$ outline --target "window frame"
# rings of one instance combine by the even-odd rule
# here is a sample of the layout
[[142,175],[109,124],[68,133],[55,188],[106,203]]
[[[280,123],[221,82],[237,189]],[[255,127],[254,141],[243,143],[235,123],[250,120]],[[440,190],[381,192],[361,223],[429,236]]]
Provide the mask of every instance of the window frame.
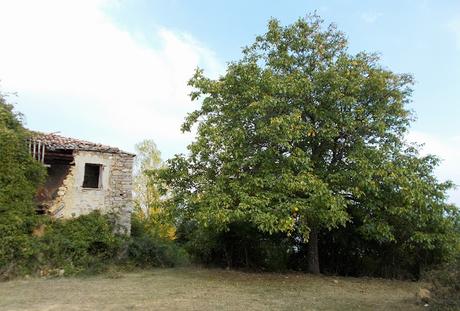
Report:
[[[102,177],[103,173],[103,165],[99,163],[85,163],[84,165],[83,180],[82,184],[82,188],[86,190],[94,190],[103,189]],[[88,187],[86,182],[86,187],[84,182],[87,181],[87,167],[98,167],[98,172],[97,187]]]

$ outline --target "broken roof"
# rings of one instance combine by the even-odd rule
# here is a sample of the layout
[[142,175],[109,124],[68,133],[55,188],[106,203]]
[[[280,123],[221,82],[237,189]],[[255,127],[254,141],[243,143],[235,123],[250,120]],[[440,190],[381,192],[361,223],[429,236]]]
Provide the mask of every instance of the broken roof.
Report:
[[67,137],[62,136],[55,133],[50,133],[32,132],[32,139],[37,142],[40,142],[45,145],[47,150],[51,151],[62,150],[73,150],[90,151],[110,153],[121,153],[135,156],[133,154],[123,151],[118,148],[110,146],[78,139]]

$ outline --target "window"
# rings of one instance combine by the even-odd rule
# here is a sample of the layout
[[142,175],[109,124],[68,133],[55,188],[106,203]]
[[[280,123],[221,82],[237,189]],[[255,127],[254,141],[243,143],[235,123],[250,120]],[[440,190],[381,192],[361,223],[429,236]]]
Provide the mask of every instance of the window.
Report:
[[101,186],[101,182],[100,178],[102,165],[98,164],[93,164],[87,163],[86,162],[85,167],[83,186],[85,188],[100,188]]

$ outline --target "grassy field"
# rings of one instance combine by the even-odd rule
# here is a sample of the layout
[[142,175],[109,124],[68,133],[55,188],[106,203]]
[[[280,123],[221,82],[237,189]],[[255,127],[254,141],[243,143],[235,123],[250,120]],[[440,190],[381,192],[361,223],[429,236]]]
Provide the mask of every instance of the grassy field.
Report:
[[30,279],[0,283],[0,310],[221,310],[356,310],[421,310],[426,308],[415,303],[415,293],[422,284],[418,283],[375,279],[314,276],[305,274],[261,274],[209,269],[189,268],[163,269],[126,273],[111,273],[99,276],[83,278]]

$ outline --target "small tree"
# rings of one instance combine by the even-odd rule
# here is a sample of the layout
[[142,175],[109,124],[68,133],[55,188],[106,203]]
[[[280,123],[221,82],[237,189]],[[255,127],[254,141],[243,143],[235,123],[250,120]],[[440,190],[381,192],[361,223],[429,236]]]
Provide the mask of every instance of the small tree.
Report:
[[146,139],[135,145],[136,154],[134,169],[134,175],[133,186],[135,209],[134,220],[139,222],[143,226],[152,233],[164,238],[173,239],[175,235],[175,229],[172,225],[168,217],[165,215],[158,187],[158,181],[155,175],[157,170],[161,168],[163,164],[161,158],[161,154],[153,140]]
[[160,195],[156,186],[151,177],[148,173],[153,170],[157,169],[162,165],[161,154],[153,140],[144,140],[135,145],[136,155],[134,166],[134,178],[133,182],[134,200],[136,207],[141,213],[147,216],[154,210],[159,208],[160,200]]
[[439,229],[452,213],[452,208],[444,203],[445,192],[452,184],[439,184],[433,176],[434,157],[419,158],[415,149],[404,144],[403,139],[411,118],[405,106],[410,100],[412,80],[410,75],[394,73],[380,66],[376,55],[362,52],[355,55],[348,53],[346,37],[332,25],[324,29],[320,17],[310,16],[284,28],[276,19],[270,20],[266,34],[257,37],[255,43],[244,49],[242,59],[229,65],[225,74],[217,80],[207,79],[199,69],[189,83],[196,90],[190,95],[193,100],[202,99],[202,107],[188,116],[181,130],[190,131],[193,125],[198,124],[197,138],[189,147],[189,156],[178,155],[168,162],[168,168],[161,173],[173,194],[170,202],[181,216],[191,218],[204,226],[226,231],[233,222],[249,222],[263,232],[272,233],[298,234],[308,246],[308,271],[319,274],[318,232],[344,226],[349,222],[359,222],[359,231],[363,238],[397,242],[396,229],[397,225],[416,226],[417,230],[405,231],[405,239],[414,243],[433,243],[437,236],[431,233]]

